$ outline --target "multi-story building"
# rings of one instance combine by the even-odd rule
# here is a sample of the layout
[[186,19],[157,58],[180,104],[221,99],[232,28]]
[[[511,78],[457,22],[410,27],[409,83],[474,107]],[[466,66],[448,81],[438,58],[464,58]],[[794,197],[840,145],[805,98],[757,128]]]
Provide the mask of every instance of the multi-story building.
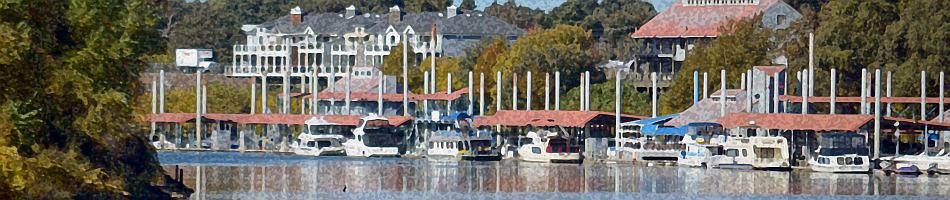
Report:
[[[648,79],[651,72],[657,72],[659,79],[669,82],[680,68],[695,43],[699,41],[714,39],[721,34],[720,27],[732,20],[752,17],[758,14],[763,15],[760,23],[762,27],[774,29],[784,29],[790,26],[792,22],[802,17],[800,13],[782,0],[680,0],[673,3],[670,7],[653,18],[634,32],[631,37],[643,41],[647,47],[636,52],[635,65],[631,67],[636,77]],[[669,84],[660,84],[664,86]]]
[[366,13],[360,14],[355,6],[350,6],[342,13],[306,13],[298,7],[292,9],[288,15],[257,25],[245,25],[241,28],[247,35],[247,44],[234,46],[233,65],[228,68],[229,75],[237,77],[261,76],[263,71],[268,76],[282,77],[285,70],[289,70],[292,77],[310,75],[316,69],[320,77],[343,77],[347,69],[356,66],[373,67],[378,70],[392,49],[406,40],[413,50],[409,57],[418,60],[424,59],[434,49],[436,56],[463,56],[466,49],[486,37],[502,37],[512,41],[524,33],[522,29],[479,11],[469,11],[459,12],[455,6],[448,7],[446,12],[403,13],[398,6],[390,8],[390,12],[381,14]]

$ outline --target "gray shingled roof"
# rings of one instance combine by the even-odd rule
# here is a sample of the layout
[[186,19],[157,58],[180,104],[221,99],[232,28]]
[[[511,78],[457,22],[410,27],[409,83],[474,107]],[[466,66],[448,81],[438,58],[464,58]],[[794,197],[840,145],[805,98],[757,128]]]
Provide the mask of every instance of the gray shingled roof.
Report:
[[391,25],[398,31],[405,30],[406,26],[412,26],[415,32],[420,35],[429,35],[433,23],[437,25],[439,32],[444,34],[465,35],[523,35],[525,31],[513,25],[479,11],[467,11],[450,18],[445,17],[444,13],[433,12],[413,13],[405,13],[399,23],[390,24],[388,13],[375,14],[360,14],[350,18],[346,18],[340,13],[308,13],[303,16],[301,25],[296,26],[290,25],[289,14],[261,24],[260,27],[285,33],[303,33],[309,26],[316,34],[340,34],[353,31],[354,27],[364,27],[366,32],[379,34],[384,33]]
[[[664,124],[670,126],[678,127],[695,122],[715,122],[720,116],[720,103],[711,98],[707,98],[701,100],[695,105],[682,112],[676,117]],[[742,90],[734,89],[727,89],[727,96],[736,96],[736,102],[726,101],[726,113],[743,112],[747,112],[745,108],[747,103],[746,96],[747,96]],[[709,96],[719,96],[719,91],[717,91]]]

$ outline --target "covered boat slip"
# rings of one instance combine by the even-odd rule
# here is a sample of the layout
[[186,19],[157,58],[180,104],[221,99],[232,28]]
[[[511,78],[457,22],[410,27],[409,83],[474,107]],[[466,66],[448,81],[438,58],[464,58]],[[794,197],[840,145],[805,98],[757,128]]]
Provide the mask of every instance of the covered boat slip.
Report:
[[[779,135],[786,138],[791,145],[790,149],[792,158],[791,162],[793,166],[808,166],[807,161],[817,155],[816,151],[819,147],[821,139],[827,135],[838,135],[843,132],[856,134],[866,137],[865,143],[873,160],[875,149],[879,152],[879,156],[886,156],[893,155],[898,145],[902,153],[913,154],[919,154],[927,148],[923,144],[924,132],[929,132],[934,134],[950,130],[950,123],[943,123],[913,120],[893,117],[882,117],[880,124],[880,136],[879,145],[875,146],[874,116],[870,115],[840,114],[829,115],[825,114],[772,114],[750,113],[730,113],[717,120],[725,129],[733,129],[753,125],[768,131],[768,135]],[[938,146],[929,146],[928,151],[940,151],[936,148],[943,148]],[[895,133],[900,133],[901,141],[896,138]],[[911,138],[911,140],[903,140],[903,138]]]
[[[501,110],[491,116],[479,117],[473,120],[475,128],[492,128],[497,133],[496,137],[509,139],[496,139],[503,142],[498,146],[515,145],[509,143],[518,141],[517,137],[526,136],[528,132],[557,127],[562,128],[569,140],[570,146],[584,146],[580,151],[584,153],[584,158],[602,159],[608,158],[606,151],[608,144],[608,139],[613,137],[615,130],[615,113],[592,111],[543,110]],[[629,115],[620,115],[621,121],[629,121],[642,119],[645,117]]]
[[[361,116],[351,115],[311,115],[289,114],[215,114],[209,113],[201,115],[201,135],[195,135],[197,114],[193,113],[162,113],[149,115],[149,121],[156,123],[155,135],[149,137],[157,148],[172,150],[176,149],[187,150],[278,151],[289,152],[289,145],[296,136],[306,130],[306,121],[314,119],[319,119],[340,127],[332,130],[339,130],[341,135],[350,135],[349,130],[358,125]],[[405,131],[411,118],[400,116],[387,116],[391,125]],[[199,140],[202,145],[198,149]]]

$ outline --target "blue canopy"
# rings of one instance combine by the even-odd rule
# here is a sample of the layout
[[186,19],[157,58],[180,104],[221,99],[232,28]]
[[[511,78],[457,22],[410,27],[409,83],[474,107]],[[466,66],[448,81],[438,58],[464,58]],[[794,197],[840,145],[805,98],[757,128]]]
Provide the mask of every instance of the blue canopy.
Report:
[[468,113],[463,112],[456,112],[442,117],[442,120],[456,120],[467,119],[471,117],[467,114]]
[[639,120],[623,123],[623,125],[644,125],[657,124],[664,123],[669,120],[678,116],[680,115],[678,114],[671,114],[667,115],[661,116],[650,118]]
[[640,130],[641,134],[645,136],[657,136],[661,135],[676,136],[684,136],[687,131],[687,126],[677,127],[668,127],[660,126],[657,124],[647,125],[643,126]]

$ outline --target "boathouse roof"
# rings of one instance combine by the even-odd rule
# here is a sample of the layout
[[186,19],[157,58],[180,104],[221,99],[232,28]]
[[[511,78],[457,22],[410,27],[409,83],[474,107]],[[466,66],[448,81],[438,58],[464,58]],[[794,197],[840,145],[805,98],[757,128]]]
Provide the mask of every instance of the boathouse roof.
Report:
[[[725,128],[733,128],[741,126],[755,125],[766,129],[787,130],[816,131],[856,131],[867,128],[874,119],[873,115],[839,114],[774,114],[752,113],[731,113],[717,120]],[[910,119],[903,118],[882,116],[882,128],[887,129],[893,129],[895,122],[899,122],[900,129],[911,129],[917,131],[923,130],[925,125],[931,130],[946,130],[950,129],[950,123],[943,123]]]
[[[493,125],[510,126],[556,126],[578,128],[584,127],[598,117],[603,117],[613,119],[614,113],[595,111],[569,111],[563,110],[559,111],[549,110],[502,110],[495,113],[495,115],[477,118],[474,121],[475,126],[489,126]],[[638,119],[642,119],[645,117],[631,115],[621,114],[622,121],[626,121]]]
[[[439,92],[432,94],[409,94],[409,101],[434,100],[441,100],[445,101],[450,100],[456,100],[462,97],[468,93],[468,88],[462,88],[451,93]],[[356,101],[374,101],[378,100],[378,92],[351,92],[350,95],[351,100]],[[340,100],[345,99],[346,92],[339,91],[337,92],[320,92],[318,97],[321,99],[335,99]],[[383,93],[383,100],[390,102],[402,102],[403,94],[399,93]],[[311,98],[311,94],[307,93],[290,93],[291,98],[302,98],[307,99]]]
[[[202,115],[203,121],[227,121],[242,124],[276,124],[303,125],[308,120],[316,116],[320,117],[330,123],[347,126],[358,126],[359,120],[362,116],[356,115],[314,115],[292,114],[225,114],[209,113]],[[196,113],[163,113],[159,114],[150,114],[148,119],[152,122],[183,123],[193,121],[196,117]],[[385,116],[391,125],[398,126],[402,125],[412,120],[412,117],[398,116]]]

